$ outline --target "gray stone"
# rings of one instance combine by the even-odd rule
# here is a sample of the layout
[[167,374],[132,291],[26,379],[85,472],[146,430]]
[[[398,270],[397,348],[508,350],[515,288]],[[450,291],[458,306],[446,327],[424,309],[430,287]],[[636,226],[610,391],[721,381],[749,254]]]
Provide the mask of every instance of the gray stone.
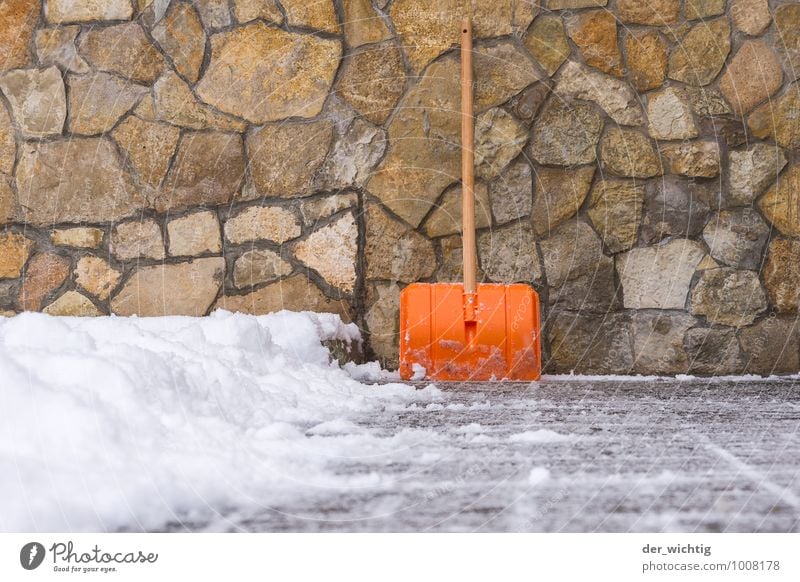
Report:
[[763,270],[764,281],[771,303],[779,313],[798,313],[800,309],[800,239],[786,239],[777,237],[770,241],[766,264]]
[[209,106],[198,101],[191,89],[177,74],[171,71],[166,71],[153,86],[152,97],[152,112],[145,113],[141,110],[147,101],[147,96],[135,111],[139,116],[150,121],[163,121],[175,125],[192,129],[200,130],[212,128],[224,131],[230,131],[243,132],[247,126],[244,122],[233,117],[220,112]]
[[692,291],[690,310],[694,315],[705,315],[709,322],[736,327],[740,327],[751,324],[759,314],[768,308],[766,294],[759,280],[758,273],[754,271],[740,271],[725,267],[702,271],[700,278]]
[[588,194],[596,168],[592,165],[568,170],[541,167],[535,174],[535,188],[536,192],[531,215],[532,226],[537,237],[547,236],[560,224],[577,213]]
[[165,59],[150,41],[139,24],[134,22],[103,27],[91,28],[79,37],[79,49],[81,54],[95,69],[116,74],[140,83],[150,84],[157,79],[165,67]]
[[710,256],[726,265],[743,269],[759,270],[762,260],[762,254],[771,230],[755,209],[747,207],[736,210],[724,210],[716,214],[710,219],[703,232],[703,237],[710,250]]
[[708,178],[717,176],[720,172],[721,165],[719,145],[715,140],[697,140],[674,145],[664,146],[661,151],[667,160],[672,173],[685,176]]
[[759,142],[746,150],[729,152],[729,182],[730,186],[726,193],[727,202],[734,206],[742,206],[749,205],[771,185],[777,181],[777,176],[786,165],[787,161],[782,149],[775,145]]
[[601,241],[590,226],[579,220],[570,220],[559,227],[552,236],[540,242],[549,291],[548,295],[550,305],[563,309],[571,309],[585,311],[604,311],[616,305],[616,294],[614,280],[613,260],[603,254]]
[[648,98],[648,105],[649,131],[652,138],[667,140],[687,139],[696,137],[698,134],[689,105],[684,97],[678,89],[669,87],[659,92],[650,94]]
[[[463,247],[460,234],[452,236],[440,238],[437,241],[441,250],[442,262],[436,273],[436,281],[445,282],[463,282]],[[476,277],[477,281],[484,281],[484,275],[478,264],[476,267]]]
[[133,108],[147,91],[145,87],[131,83],[125,79],[100,71],[85,75],[70,75],[66,78],[69,89],[69,131],[75,134],[88,135],[97,135],[111,130],[124,115]]
[[528,162],[524,160],[519,160],[509,165],[509,169],[489,184],[489,196],[492,214],[497,223],[501,225],[530,215],[532,206],[532,183],[531,168]]
[[53,66],[43,69],[12,70],[0,76],[0,90],[8,100],[14,121],[24,137],[31,139],[61,134],[66,117],[66,94],[64,84],[59,70]]
[[698,242],[686,239],[674,239],[664,244],[641,248],[635,248],[617,257],[617,269],[622,287],[624,307],[636,309],[652,308],[659,309],[684,309],[689,290],[694,273],[706,253],[702,245]]
[[480,235],[478,239],[478,253],[483,272],[494,282],[503,283],[525,282],[529,283],[541,279],[542,271],[532,231],[529,224],[515,223],[504,227],[490,230]]
[[385,130],[357,117],[350,125],[344,134],[338,137],[331,149],[330,153],[320,169],[317,179],[317,186],[321,189],[335,190],[350,187],[362,187],[370,177],[376,165],[383,156],[387,147],[386,134]]
[[36,52],[41,65],[56,65],[73,73],[84,74],[89,72],[90,68],[84,59],[79,55],[74,41],[80,31],[80,26],[65,26],[56,28],[39,29],[36,33],[35,40]]
[[744,370],[745,363],[742,357],[740,346],[737,340],[735,330],[731,328],[719,327],[701,328],[697,327],[688,331],[684,339],[684,348],[689,357],[690,364],[689,373],[710,376],[741,374]]
[[299,210],[305,226],[313,226],[319,221],[323,220],[347,208],[355,208],[358,203],[358,196],[356,192],[349,191],[344,193],[327,196],[310,200],[303,199],[300,203]]
[[689,180],[675,176],[668,175],[657,180],[648,182],[645,188],[645,198],[642,225],[640,231],[640,240],[649,244],[656,243],[669,236],[692,237],[700,233],[704,226],[710,208],[704,192]]
[[540,114],[534,125],[532,142],[530,147],[532,157],[541,164],[569,166],[590,163],[596,159],[596,148],[603,126],[603,120],[589,104],[578,102],[568,104],[556,98],[551,101]]
[[436,260],[432,243],[422,235],[405,225],[391,218],[377,204],[368,204],[366,211],[366,243],[365,247],[366,275],[368,279],[379,279],[392,281],[413,282],[431,277],[436,269]]
[[[462,229],[462,203],[463,197],[461,184],[459,184],[445,191],[440,202],[425,222],[422,229],[425,234],[432,238],[460,233]],[[474,206],[475,226],[477,230],[491,226],[491,214],[487,188],[482,182],[477,182],[473,191],[475,202]]]
[[292,272],[291,264],[284,260],[276,253],[267,249],[256,249],[246,252],[237,258],[234,264],[233,274],[234,284],[237,288],[247,287],[273,281]]
[[397,368],[399,356],[399,315],[400,287],[395,283],[389,283],[377,282],[369,284],[367,291],[367,309],[365,320],[369,334],[369,345],[382,364],[390,369]]
[[634,373],[648,375],[652,374],[667,375],[684,374],[688,372],[690,363],[684,348],[684,337],[687,331],[699,323],[694,317],[681,311],[656,311],[643,310],[633,312],[632,318],[633,348],[635,356]]
[[637,95],[625,81],[611,77],[600,72],[584,66],[574,61],[570,61],[563,67],[555,88],[555,93],[562,99],[572,98],[596,102],[618,125],[640,125],[644,123],[644,117],[642,113]]
[[746,372],[764,375],[779,374],[796,374],[800,368],[800,321],[794,317],[768,317],[751,326],[741,329],[739,333],[740,344],[747,362]]
[[478,116],[475,122],[475,142],[474,146],[475,164],[475,172],[477,176],[486,180],[490,180],[500,175],[506,167],[522,150],[528,139],[528,130],[502,108],[493,108]]
[[648,137],[636,130],[626,130],[615,127],[608,130],[601,142],[600,149],[600,158],[605,169],[615,175],[623,177],[644,178],[652,177],[663,173],[660,159]]
[[628,314],[614,313],[591,315],[580,313],[559,312],[548,318],[547,335],[551,352],[551,360],[547,363],[548,371],[568,374],[575,371],[585,374],[630,374],[633,368],[634,358],[631,342],[630,320]]

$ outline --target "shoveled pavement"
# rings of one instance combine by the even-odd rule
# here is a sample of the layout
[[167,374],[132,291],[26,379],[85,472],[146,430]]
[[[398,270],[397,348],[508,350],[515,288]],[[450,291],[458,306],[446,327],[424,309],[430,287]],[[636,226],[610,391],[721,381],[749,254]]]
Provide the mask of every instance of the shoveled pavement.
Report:
[[[237,531],[413,531],[637,532],[652,531],[709,532],[800,532],[800,379],[765,380],[545,381],[535,384],[438,384],[445,393],[440,403],[350,419],[357,429],[378,439],[400,434],[417,436],[396,449],[372,454],[359,438],[359,449],[329,461],[336,475],[353,475],[355,486],[344,488],[299,487],[292,497],[251,514],[226,516],[215,528]],[[203,529],[207,524],[173,524],[173,530]]]

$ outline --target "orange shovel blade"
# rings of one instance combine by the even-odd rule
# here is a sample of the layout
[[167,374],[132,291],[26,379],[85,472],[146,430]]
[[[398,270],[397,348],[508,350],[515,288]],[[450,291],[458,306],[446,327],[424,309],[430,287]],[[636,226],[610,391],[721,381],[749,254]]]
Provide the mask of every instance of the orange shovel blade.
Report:
[[403,379],[427,379],[450,381],[518,380],[525,381],[539,380],[541,373],[539,302],[537,293],[527,285],[478,284],[473,322],[468,320],[463,283],[438,283],[430,284],[416,283],[408,286],[400,294],[400,374]]

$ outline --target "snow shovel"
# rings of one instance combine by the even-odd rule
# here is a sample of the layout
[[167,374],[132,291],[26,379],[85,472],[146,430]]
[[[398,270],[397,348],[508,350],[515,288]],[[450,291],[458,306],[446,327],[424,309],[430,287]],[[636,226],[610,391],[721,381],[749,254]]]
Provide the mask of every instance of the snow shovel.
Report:
[[476,284],[476,256],[474,202],[474,141],[472,61],[472,30],[470,18],[464,18],[461,29],[462,177],[463,206],[462,211],[463,269],[464,283],[413,283],[402,290],[400,298],[400,376],[407,380],[474,381],[503,380],[533,381],[539,379],[541,373],[539,303],[538,295],[530,286],[523,284]]

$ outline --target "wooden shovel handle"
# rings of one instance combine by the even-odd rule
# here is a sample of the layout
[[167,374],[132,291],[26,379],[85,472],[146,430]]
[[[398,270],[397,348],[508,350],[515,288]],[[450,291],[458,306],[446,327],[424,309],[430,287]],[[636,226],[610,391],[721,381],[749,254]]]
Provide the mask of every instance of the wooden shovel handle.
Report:
[[476,290],[476,266],[477,262],[476,251],[474,193],[474,150],[473,88],[472,53],[472,26],[470,17],[466,17],[462,20],[461,33],[461,103],[462,125],[462,226],[464,290],[465,294],[474,294]]

